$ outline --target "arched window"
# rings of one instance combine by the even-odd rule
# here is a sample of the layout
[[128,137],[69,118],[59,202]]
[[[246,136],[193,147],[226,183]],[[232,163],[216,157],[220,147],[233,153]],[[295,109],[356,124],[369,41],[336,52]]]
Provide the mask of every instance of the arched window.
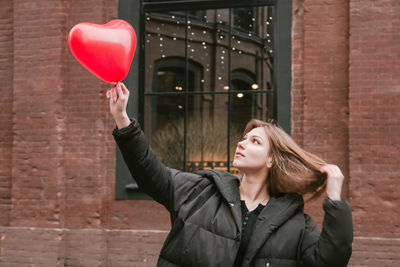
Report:
[[[169,122],[183,120],[185,115],[185,111],[186,99],[185,92],[196,92],[201,91],[201,84],[202,66],[194,61],[189,61],[188,66],[186,71],[186,64],[184,58],[175,57],[159,59],[155,63],[151,92],[158,94],[155,96],[151,97],[151,106],[146,107],[147,116],[151,118],[145,126],[146,129],[152,133],[165,127]],[[191,106],[192,108],[188,110],[187,116],[195,116],[200,104],[197,98],[189,98],[187,105]],[[185,79],[186,73],[188,78],[187,84],[187,88],[185,88]]]

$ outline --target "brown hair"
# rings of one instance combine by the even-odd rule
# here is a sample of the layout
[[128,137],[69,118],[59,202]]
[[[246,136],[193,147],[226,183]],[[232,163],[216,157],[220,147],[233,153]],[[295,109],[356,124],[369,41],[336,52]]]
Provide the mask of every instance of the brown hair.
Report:
[[270,144],[270,155],[272,158],[272,164],[269,170],[267,178],[268,191],[270,195],[282,193],[297,193],[302,195],[307,194],[312,194],[308,201],[316,198],[325,192],[327,175],[320,172],[320,168],[327,163],[321,159],[321,158],[300,148],[288,134],[274,121],[266,122],[252,118],[245,127],[244,134],[245,135],[254,128],[264,127]]

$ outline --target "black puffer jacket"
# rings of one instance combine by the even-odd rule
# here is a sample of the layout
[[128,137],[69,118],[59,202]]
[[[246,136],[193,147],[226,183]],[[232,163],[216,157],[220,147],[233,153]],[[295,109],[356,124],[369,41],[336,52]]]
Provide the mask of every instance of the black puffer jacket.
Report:
[[[129,126],[120,130],[114,129],[113,134],[127,165],[141,189],[167,208],[171,215],[172,228],[162,248],[157,266],[213,267],[219,266],[224,267],[233,265],[240,244],[242,224],[238,178],[224,171],[212,170],[190,173],[182,172],[165,167],[157,158],[150,148],[146,139],[137,122],[133,121]],[[351,206],[345,201],[331,201],[327,199],[322,206],[325,212],[322,232],[311,218],[303,213],[303,198],[296,194],[273,195],[258,217],[249,246],[245,254],[242,266],[278,266],[282,267],[307,266],[331,266],[337,267],[346,266],[351,254],[351,246],[353,236]]]

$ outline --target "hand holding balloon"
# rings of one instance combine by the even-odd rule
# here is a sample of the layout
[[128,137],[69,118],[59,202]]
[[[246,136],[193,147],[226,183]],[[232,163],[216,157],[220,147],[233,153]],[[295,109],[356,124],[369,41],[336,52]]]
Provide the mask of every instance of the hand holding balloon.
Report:
[[121,82],[117,82],[114,87],[107,91],[106,95],[109,100],[110,107],[110,111],[117,125],[118,129],[120,129],[129,126],[130,122],[130,120],[128,116],[127,117],[126,107],[128,102],[129,96],[129,92],[125,85]]

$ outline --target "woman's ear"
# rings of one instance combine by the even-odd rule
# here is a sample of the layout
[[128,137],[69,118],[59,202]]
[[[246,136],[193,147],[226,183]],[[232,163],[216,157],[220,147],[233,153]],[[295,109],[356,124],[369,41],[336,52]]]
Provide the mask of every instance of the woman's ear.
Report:
[[267,167],[270,168],[272,167],[272,159],[270,156],[267,161]]

